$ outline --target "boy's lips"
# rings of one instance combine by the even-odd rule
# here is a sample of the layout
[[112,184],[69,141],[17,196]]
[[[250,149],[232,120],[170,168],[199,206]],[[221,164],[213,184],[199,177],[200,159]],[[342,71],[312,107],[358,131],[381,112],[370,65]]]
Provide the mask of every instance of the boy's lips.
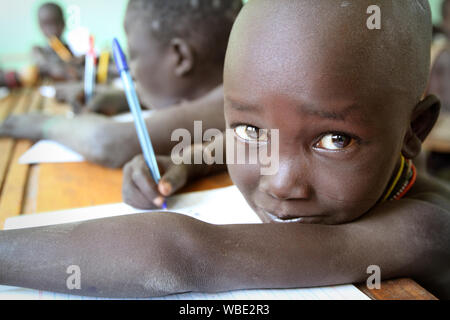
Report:
[[259,208],[261,212],[271,219],[273,221],[279,223],[318,223],[323,220],[321,219],[325,216],[319,215],[303,216],[289,217],[287,216],[282,218],[264,209],[260,208]]

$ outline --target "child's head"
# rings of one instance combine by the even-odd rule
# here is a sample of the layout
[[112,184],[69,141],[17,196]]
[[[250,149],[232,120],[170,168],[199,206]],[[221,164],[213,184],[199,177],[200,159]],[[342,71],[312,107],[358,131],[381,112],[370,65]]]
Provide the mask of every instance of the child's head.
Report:
[[130,0],[127,10],[125,24],[131,61],[131,67],[138,84],[139,93],[144,105],[159,108],[185,100],[195,99],[222,83],[224,59],[229,36],[234,21],[242,5],[241,0],[178,0],[174,1],[160,0]]
[[381,30],[368,30],[367,21],[371,15],[366,11],[374,2],[369,0],[347,1],[323,0],[250,0],[239,15],[231,35],[225,65],[224,84],[226,125],[235,129],[235,141],[250,148],[267,148],[273,141],[263,133],[258,134],[258,129],[279,129],[279,169],[276,175],[261,176],[259,165],[228,165],[233,180],[256,212],[266,221],[301,221],[305,223],[341,224],[356,219],[373,207],[382,196],[399,163],[401,153],[410,160],[419,154],[422,141],[430,131],[439,113],[439,102],[431,97],[422,99],[426,87],[429,69],[431,34],[432,29],[430,9],[426,0],[377,0],[381,10]]
[[436,44],[436,48],[432,51],[433,55],[432,62],[428,92],[436,95],[440,98],[442,106],[442,110],[446,112],[450,112],[450,47],[448,43]]
[[39,8],[38,13],[38,18],[40,27],[46,38],[50,38],[56,36],[57,38],[61,38],[65,27],[65,23],[63,11],[62,11],[61,7],[54,3],[45,3]]
[[450,0],[443,0],[442,5],[442,10],[441,8],[443,20],[443,25],[442,23],[445,32],[446,32],[449,37],[450,35]]

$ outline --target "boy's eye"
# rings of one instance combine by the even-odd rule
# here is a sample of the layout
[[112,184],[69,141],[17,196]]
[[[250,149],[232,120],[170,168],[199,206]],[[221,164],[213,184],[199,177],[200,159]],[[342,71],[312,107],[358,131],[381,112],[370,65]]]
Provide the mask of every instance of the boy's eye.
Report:
[[236,135],[240,138],[246,141],[255,142],[267,142],[268,140],[268,131],[265,129],[260,129],[252,126],[246,125],[238,125],[234,130]]
[[318,148],[322,149],[335,151],[344,149],[352,145],[355,141],[356,140],[352,138],[343,134],[327,134],[317,143],[315,147]]

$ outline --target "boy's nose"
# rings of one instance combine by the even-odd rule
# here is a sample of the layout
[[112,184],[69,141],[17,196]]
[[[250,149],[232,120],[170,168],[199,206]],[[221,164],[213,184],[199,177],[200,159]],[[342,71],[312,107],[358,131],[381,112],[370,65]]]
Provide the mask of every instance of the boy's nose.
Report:
[[260,182],[260,190],[274,198],[280,200],[305,200],[310,198],[311,194],[311,188],[307,181],[306,177],[301,166],[293,165],[290,163],[281,163],[277,174],[269,176],[262,176]]

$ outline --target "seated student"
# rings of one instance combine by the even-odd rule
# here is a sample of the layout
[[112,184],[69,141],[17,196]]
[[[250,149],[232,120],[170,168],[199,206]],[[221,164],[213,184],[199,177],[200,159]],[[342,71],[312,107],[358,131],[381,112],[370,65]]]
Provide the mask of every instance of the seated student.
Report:
[[[39,77],[44,78],[50,78],[54,80],[67,80],[80,79],[83,69],[82,67],[83,59],[71,57],[70,48],[64,44],[62,49],[68,54],[67,61],[65,61],[56,53],[55,49],[49,45],[45,47],[34,46],[32,52],[32,57],[36,71],[32,68],[30,73],[30,68],[26,68],[25,71],[19,72],[11,71],[0,74],[0,86],[5,86],[12,88],[34,84]],[[49,42],[53,39],[58,39],[59,43],[63,44],[61,38],[64,31],[65,25],[64,15],[61,7],[54,3],[49,2],[42,5],[38,11],[38,18],[41,31]]]
[[429,83],[428,92],[437,96],[441,101],[442,107],[442,111],[446,113],[450,113],[450,41],[440,41],[435,43],[432,48],[432,63]]
[[55,80],[68,80],[81,79],[84,63],[84,59],[72,57],[73,55],[66,58],[62,55],[58,49],[50,45],[53,39],[57,39],[68,53],[72,54],[69,47],[62,42],[62,37],[65,27],[64,13],[60,6],[54,3],[49,2],[44,4],[39,8],[38,13],[39,25],[49,44],[44,47],[34,46],[32,53],[33,59],[39,70],[41,77],[49,77]]
[[[428,89],[428,94],[433,94],[440,98],[442,106],[442,116],[449,117],[450,115],[450,41],[436,41],[432,48],[432,65]],[[432,152],[427,155],[427,168],[430,173],[445,180],[450,181],[450,153]]]
[[434,27],[433,30],[434,37],[437,39],[444,38],[450,39],[450,0],[443,0],[441,6],[442,21],[440,26]]
[[[331,285],[366,281],[368,266],[379,265],[382,278],[412,277],[441,297],[450,297],[450,192],[434,181],[416,175],[411,161],[420,151],[422,141],[433,126],[439,112],[439,101],[431,95],[422,100],[428,76],[431,35],[431,18],[429,4],[424,0],[379,0],[384,20],[381,31],[365,29],[366,10],[373,2],[366,0],[352,2],[345,6],[333,0],[310,1],[292,0],[250,0],[240,14],[233,29],[227,54],[224,77],[225,113],[228,127],[234,130],[233,142],[246,146],[245,150],[269,148],[276,141],[268,130],[279,129],[279,170],[273,175],[261,176],[260,165],[228,165],[231,177],[252,207],[267,224],[213,226],[185,216],[166,212],[110,218],[57,226],[0,232],[0,284],[74,293],[66,288],[67,266],[78,265],[82,273],[81,288],[75,294],[116,297],[145,297],[192,291],[211,292],[248,288],[288,288]],[[185,173],[211,169],[206,166],[179,165],[176,170]],[[134,186],[136,194],[147,195],[147,189]]]
[[[241,0],[215,2],[207,0],[195,1],[185,0],[173,2],[162,0],[130,0],[126,14],[125,25],[130,55],[130,66],[135,77],[141,102],[144,106],[158,110],[147,122],[154,146],[159,154],[169,154],[172,147],[171,136],[173,129],[186,128],[193,132],[193,120],[203,120],[205,128],[224,128],[222,83],[224,59],[229,36],[234,20],[242,6]],[[141,151],[133,123],[118,123],[108,118],[92,115],[83,115],[73,119],[34,114],[23,116],[10,116],[0,127],[0,136],[8,136],[38,140],[43,138],[55,140],[77,151],[93,162],[112,167],[120,167]],[[128,108],[126,100],[114,97],[123,107]]]

